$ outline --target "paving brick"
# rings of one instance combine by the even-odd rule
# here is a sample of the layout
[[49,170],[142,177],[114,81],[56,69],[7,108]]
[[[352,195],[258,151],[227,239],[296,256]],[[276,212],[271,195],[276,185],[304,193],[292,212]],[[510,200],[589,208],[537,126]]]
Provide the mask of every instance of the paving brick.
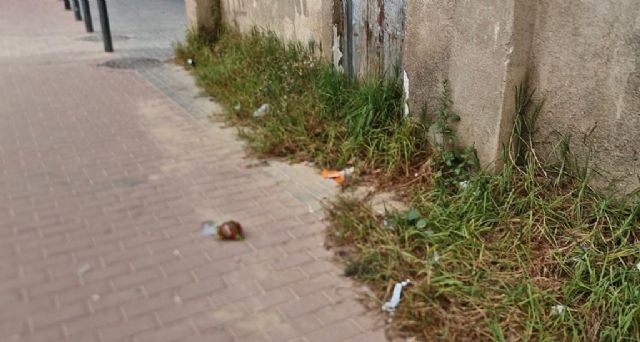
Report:
[[386,342],[387,340],[384,330],[380,329],[382,330],[377,330],[360,335],[350,340],[352,342]]
[[290,285],[289,286],[297,296],[302,297],[314,292],[319,292],[325,289],[337,286],[338,282],[333,276],[326,274],[322,274],[318,276],[308,279],[306,279]]
[[110,325],[114,324],[117,322],[121,321],[122,318],[118,310],[112,310],[102,311],[92,315],[88,315],[71,321],[65,324],[68,334],[72,336],[83,332],[94,331],[99,328]]
[[300,266],[304,273],[311,277],[327,273],[336,274],[341,274],[344,272],[335,263],[327,260],[320,259]]
[[255,283],[251,282],[244,283],[234,284],[233,286],[224,288],[224,289],[214,291],[210,296],[214,303],[219,306],[223,305],[237,301],[254,296],[261,294],[261,289]]
[[224,306],[219,306],[203,311],[199,311],[198,316],[191,318],[199,331],[204,332],[212,330],[218,331],[225,328],[225,325],[229,325],[244,318],[247,314],[246,310],[240,305],[236,303],[232,303]]
[[359,334],[360,332],[359,328],[356,325],[349,321],[341,321],[311,333],[304,337],[310,342],[316,342],[333,341],[338,342],[347,340]]
[[277,311],[272,311],[266,310],[245,316],[241,319],[234,322],[231,322],[229,327],[235,337],[244,340],[249,336],[260,334],[270,327],[281,324],[285,321]]
[[284,314],[285,314],[290,318],[294,318],[304,314],[314,312],[322,308],[331,304],[329,299],[321,293],[316,292],[307,296],[299,298],[298,300],[280,306],[280,308]]
[[188,284],[179,288],[177,292],[183,299],[189,299],[199,297],[204,295],[208,295],[210,296],[220,292],[221,290],[226,288],[226,284],[224,282],[221,278],[208,278],[208,279]]
[[208,301],[204,299],[199,298],[194,300],[176,303],[172,306],[163,308],[157,312],[163,324],[166,324],[193,316],[200,316],[199,314],[203,312],[207,312],[212,310],[212,308]]
[[105,341],[122,341],[131,336],[145,331],[149,331],[157,328],[157,323],[154,317],[150,316],[142,316],[111,326],[102,328],[100,331]]
[[281,287],[266,292],[266,293],[249,297],[243,300],[244,306],[251,312],[259,311],[280,304],[290,302],[297,300],[294,294],[289,289],[285,287]]
[[143,332],[134,336],[137,342],[148,342],[171,341],[181,341],[186,338],[190,336],[196,334],[192,327],[188,321],[183,321],[172,325],[166,326],[159,330],[154,330]]
[[273,273],[265,278],[259,281],[260,285],[266,290],[274,289],[275,288],[293,283],[306,278],[303,272],[296,268],[290,268]]
[[350,318],[359,316],[365,313],[366,310],[362,304],[354,300],[347,300],[340,303],[334,304],[321,309],[315,313],[316,317],[325,325],[329,325],[332,323]]
[[63,322],[73,318],[83,316],[89,313],[89,312],[85,304],[80,302],[81,303],[74,303],[62,306],[57,310],[46,310],[35,313],[31,318],[35,329],[40,329],[47,326]]
[[301,265],[314,260],[308,253],[304,252],[297,252],[299,253],[290,254],[277,259],[273,261],[271,265],[272,265],[273,269],[277,271],[286,269]]
[[[208,120],[209,114],[222,108],[199,95],[192,78],[178,66],[167,64],[140,70],[116,70],[95,66],[107,59],[125,57],[172,58],[171,43],[185,34],[183,1],[110,0],[114,35],[134,35],[136,39],[116,40],[116,52],[107,57],[94,43],[81,40],[87,36],[81,26],[69,24],[68,13],[60,9],[60,3],[23,0],[0,4],[0,31],[5,39],[0,54],[0,256],[0,328],[29,341],[232,341],[277,341],[322,338],[339,340],[352,333],[351,327],[360,327],[365,337],[378,338],[381,327],[376,321],[354,309],[354,291],[333,291],[333,287],[349,287],[351,283],[340,278],[340,267],[330,262],[332,252],[323,249],[325,227],[318,199],[336,192],[335,183],[322,180],[314,169],[272,161],[269,166],[248,168],[254,161],[244,155],[243,145],[234,132]],[[204,220],[240,219],[247,231],[247,241],[227,243],[199,235],[200,223]],[[77,271],[82,264],[91,264],[91,269],[78,276]],[[153,21],[140,20],[141,13],[153,16]]]
[[60,303],[66,303],[73,302],[79,300],[91,298],[92,295],[97,294],[103,295],[112,292],[111,288],[108,282],[104,281],[94,283],[90,284],[67,289],[63,291],[58,291],[57,296]]
[[189,273],[180,273],[172,275],[170,278],[157,278],[144,284],[145,291],[151,296],[162,292],[169,291],[173,291],[183,286],[194,283],[194,280]]
[[116,289],[124,289],[144,284],[155,283],[163,283],[162,274],[159,270],[152,268],[147,269],[139,270],[122,274],[111,279]]

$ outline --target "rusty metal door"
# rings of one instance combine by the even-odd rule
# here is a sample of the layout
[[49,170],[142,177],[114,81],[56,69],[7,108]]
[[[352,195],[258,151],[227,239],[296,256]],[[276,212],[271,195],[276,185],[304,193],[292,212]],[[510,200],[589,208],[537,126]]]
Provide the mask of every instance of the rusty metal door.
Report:
[[343,62],[345,71],[349,74],[363,76],[373,74],[383,74],[387,76],[395,77],[396,68],[401,66],[402,60],[402,50],[405,28],[405,6],[406,0],[344,0],[345,27],[344,32],[346,37],[344,47],[345,54]]

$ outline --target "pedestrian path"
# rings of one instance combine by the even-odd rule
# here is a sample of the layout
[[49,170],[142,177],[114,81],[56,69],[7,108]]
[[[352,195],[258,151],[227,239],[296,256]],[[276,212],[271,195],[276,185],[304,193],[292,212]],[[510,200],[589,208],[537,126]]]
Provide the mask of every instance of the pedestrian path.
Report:
[[[170,63],[172,42],[184,34],[184,3],[176,0],[109,0],[116,53],[104,54],[99,39],[85,33],[83,24],[75,21],[59,0],[0,1],[0,308],[0,341],[384,341],[382,320],[367,313],[359,301],[355,284],[341,276],[341,268],[332,262],[332,253],[323,247],[325,227],[320,201],[335,194],[336,188],[309,168],[274,161],[266,165],[248,157],[233,130],[211,122],[207,114],[221,110],[216,103],[200,95],[187,73]],[[201,235],[199,230],[202,220],[236,219],[244,224],[249,236],[245,242],[223,243]]]

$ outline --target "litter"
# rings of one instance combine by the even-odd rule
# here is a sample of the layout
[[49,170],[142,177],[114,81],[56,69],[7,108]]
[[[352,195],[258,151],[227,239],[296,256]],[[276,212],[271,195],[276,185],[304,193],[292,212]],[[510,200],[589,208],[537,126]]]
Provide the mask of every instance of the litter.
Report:
[[640,272],[640,263],[639,261],[636,265],[636,267]]
[[244,234],[242,226],[238,222],[234,221],[228,221],[217,227],[217,232],[219,239],[224,240],[244,240]]
[[190,59],[187,59],[187,64],[191,66],[195,66],[195,62],[192,58],[188,58]]
[[207,221],[203,223],[201,234],[204,236],[212,236],[217,235],[217,228],[215,222],[211,221]]
[[390,313],[394,313],[400,301],[401,295],[403,288],[410,284],[410,280],[408,279],[403,282],[400,282],[395,284],[391,299],[387,302],[382,305],[382,310]]
[[[225,222],[218,226],[212,221],[203,222],[201,233],[204,236],[217,236],[221,240],[245,240],[244,232],[242,226],[238,222],[234,221],[229,221]],[[174,253],[177,251],[179,256],[180,252],[176,250]]]
[[264,104],[258,108],[253,114],[253,117],[256,118],[262,117],[266,115],[268,112],[270,107],[269,104]]
[[334,179],[336,183],[340,184],[340,185],[344,184],[347,180],[349,178],[353,175],[355,171],[355,167],[350,167],[340,171],[324,169],[322,172],[322,177],[326,179]]
[[81,276],[87,272],[91,269],[91,265],[87,263],[85,263],[78,268],[77,273],[80,277]]
[[441,257],[439,253],[436,251],[435,253],[434,251],[433,259],[434,263],[438,263]]
[[561,305],[554,305],[551,310],[551,314],[554,315],[562,315],[564,312],[566,308],[565,306]]

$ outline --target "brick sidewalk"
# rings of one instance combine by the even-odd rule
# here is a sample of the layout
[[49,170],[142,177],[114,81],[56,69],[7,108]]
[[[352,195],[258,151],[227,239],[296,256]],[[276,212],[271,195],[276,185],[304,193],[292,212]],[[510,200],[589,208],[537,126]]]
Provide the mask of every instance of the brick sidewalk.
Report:
[[[198,92],[184,72],[171,64],[138,71],[105,68],[97,65],[106,59],[150,53],[150,57],[165,55],[170,39],[157,36],[152,45],[139,50],[134,41],[122,45],[115,55],[101,54],[99,44],[84,39],[83,25],[63,10],[62,1],[0,1],[0,306],[0,341],[300,341],[385,340],[380,320],[370,316],[356,300],[357,291],[330,260],[333,254],[323,248],[324,228],[318,200],[335,192],[332,183],[323,181],[312,169],[278,163],[264,166],[246,157],[233,131],[210,123],[204,114],[217,108],[214,102],[197,96]],[[176,1],[138,0],[136,10],[144,10],[165,29],[137,27],[131,36],[146,37],[157,31],[169,37],[182,30],[182,23],[175,23]],[[199,235],[200,222],[207,219],[224,220],[232,217],[244,223],[249,234],[246,242],[222,243]],[[131,10],[124,0],[112,0],[113,18],[128,19],[118,11]],[[130,26],[120,26],[122,36]]]

